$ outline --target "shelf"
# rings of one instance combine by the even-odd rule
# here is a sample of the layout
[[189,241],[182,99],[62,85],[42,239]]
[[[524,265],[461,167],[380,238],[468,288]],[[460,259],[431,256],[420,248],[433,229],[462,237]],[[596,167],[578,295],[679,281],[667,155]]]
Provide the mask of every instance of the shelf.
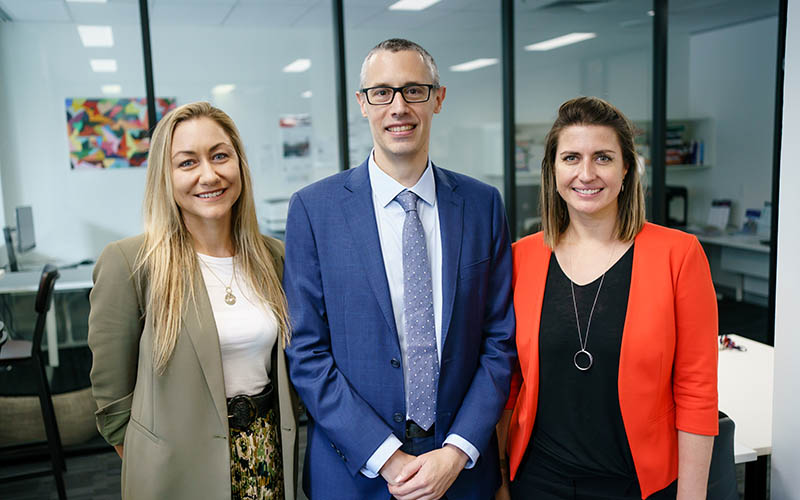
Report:
[[[698,117],[694,118],[671,118],[667,120],[667,127],[681,127],[683,143],[691,145],[694,141],[703,144],[703,165],[667,165],[667,172],[686,172],[706,169],[715,163],[715,135],[714,121],[710,118]],[[518,162],[522,159],[519,155],[524,152],[526,162],[529,168],[538,170],[544,151],[544,138],[553,123],[517,123],[515,130],[515,138],[517,143],[516,158]],[[648,120],[632,120],[636,130],[636,148],[641,157],[649,159],[652,130],[652,122]],[[522,149],[519,144],[527,144]]]
[[[540,174],[534,174],[530,172],[523,172],[517,171],[515,177],[517,187],[518,186],[528,186],[539,185],[541,181]],[[496,182],[501,184],[504,180],[504,174],[485,174],[483,179],[485,182],[492,183]]]
[[[666,165],[666,169],[667,173],[672,172],[687,172],[705,170],[712,168],[712,166],[707,164],[700,165],[690,164],[685,164],[681,165]],[[652,169],[652,166],[647,164],[646,168],[649,173]]]

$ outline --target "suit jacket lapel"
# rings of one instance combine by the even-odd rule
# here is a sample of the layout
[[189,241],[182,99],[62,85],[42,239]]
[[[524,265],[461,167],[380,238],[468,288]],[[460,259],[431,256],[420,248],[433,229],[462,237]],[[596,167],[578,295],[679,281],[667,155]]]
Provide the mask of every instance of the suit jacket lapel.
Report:
[[199,359],[202,370],[220,418],[224,425],[227,421],[227,409],[219,337],[209,298],[202,275],[199,268],[194,277],[194,303],[189,297],[188,304],[183,315],[183,333],[187,334]]
[[446,173],[434,165],[434,169],[442,246],[442,341],[443,351],[451,320],[458,280],[458,273],[460,266],[460,261],[463,226],[464,199],[455,192],[457,185]]
[[360,255],[371,287],[390,330],[397,339],[397,332],[388,284],[377,227],[368,172],[367,161],[353,170],[345,184],[346,193],[342,201],[343,212],[352,235],[352,241],[356,250]]

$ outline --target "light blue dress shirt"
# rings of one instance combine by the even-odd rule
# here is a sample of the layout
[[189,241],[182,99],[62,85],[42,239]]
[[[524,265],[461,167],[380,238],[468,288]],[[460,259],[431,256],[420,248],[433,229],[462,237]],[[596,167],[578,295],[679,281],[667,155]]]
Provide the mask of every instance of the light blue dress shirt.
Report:
[[[402,231],[406,213],[395,198],[403,190],[407,189],[418,195],[417,211],[424,229],[429,260],[431,268],[435,329],[438,357],[441,362],[442,342],[442,249],[435,181],[430,160],[418,182],[411,188],[406,188],[378,167],[374,161],[374,150],[370,153],[368,166],[377,226],[401,352],[405,387],[408,383],[406,351],[406,333],[404,317],[404,285],[402,259]],[[374,478],[393,453],[402,446],[402,441],[391,433],[370,457],[361,471],[367,477]],[[443,444],[453,444],[470,457],[465,468],[472,468],[479,457],[479,452],[469,441],[456,434],[449,434]],[[408,397],[406,393],[406,407],[408,408]]]

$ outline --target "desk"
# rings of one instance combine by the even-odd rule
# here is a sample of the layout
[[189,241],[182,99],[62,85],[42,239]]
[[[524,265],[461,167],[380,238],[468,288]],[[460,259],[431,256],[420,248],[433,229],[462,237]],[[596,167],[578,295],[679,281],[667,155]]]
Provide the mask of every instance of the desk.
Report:
[[[38,290],[39,283],[41,278],[41,270],[10,273],[6,273],[0,277],[0,294],[35,294]],[[93,284],[92,277],[93,265],[86,265],[74,268],[59,270],[60,278],[55,282],[54,291],[72,291],[92,288]],[[46,331],[48,344],[48,357],[50,366],[58,366],[58,341],[55,316],[55,309],[51,306],[47,315]]]
[[718,379],[719,409],[729,415],[735,424],[735,443],[739,445],[739,450],[745,447],[755,452],[756,461],[746,463],[745,488],[745,499],[766,499],[766,478],[767,474],[766,457],[771,454],[772,442],[772,432],[773,364],[774,348],[736,335],[728,336],[737,344],[746,347],[747,351],[729,350],[719,351]]
[[716,267],[721,270],[736,275],[738,278],[735,285],[737,301],[743,301],[745,291],[764,297],[768,297],[769,267],[770,246],[761,244],[758,236],[737,234],[712,236],[708,235],[696,234],[698,240],[706,246],[711,245],[719,247],[719,261],[715,263],[713,257],[709,255],[712,266],[712,278]]

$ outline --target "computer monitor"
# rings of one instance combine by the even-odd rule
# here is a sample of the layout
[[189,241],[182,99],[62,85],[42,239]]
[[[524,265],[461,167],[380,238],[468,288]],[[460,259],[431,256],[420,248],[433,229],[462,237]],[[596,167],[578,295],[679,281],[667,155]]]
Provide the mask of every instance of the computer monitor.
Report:
[[24,252],[32,250],[36,245],[35,235],[33,222],[32,207],[30,206],[18,206],[16,210],[17,238],[17,250],[20,252]]
[[24,252],[32,250],[36,246],[34,229],[33,225],[32,208],[29,206],[16,207],[16,228],[5,227],[3,231],[8,259],[8,264],[10,272],[15,272],[19,271],[12,235],[15,230],[17,233],[17,248],[19,252]]

